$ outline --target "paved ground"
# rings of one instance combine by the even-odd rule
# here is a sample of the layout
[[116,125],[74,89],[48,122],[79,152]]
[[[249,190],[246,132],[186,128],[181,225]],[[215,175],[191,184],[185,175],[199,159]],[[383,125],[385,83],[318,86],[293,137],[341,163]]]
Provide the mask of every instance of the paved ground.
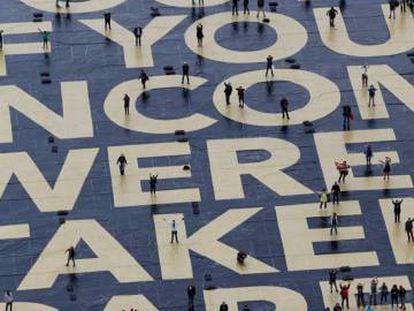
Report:
[[[122,310],[134,307],[140,310],[188,310],[186,288],[190,283],[196,285],[195,310],[216,310],[223,299],[235,310],[246,302],[253,310],[275,310],[272,299],[278,310],[321,310],[340,299],[335,295],[322,295],[329,268],[351,265],[352,272],[338,275],[365,279],[365,291],[369,292],[369,280],[376,276],[382,282],[404,284],[409,290],[412,279],[412,246],[406,242],[402,224],[394,225],[390,199],[404,197],[402,221],[414,213],[411,178],[414,164],[412,138],[414,65],[408,54],[414,46],[412,13],[400,14],[398,7],[396,21],[385,19],[379,0],[344,1],[318,0],[309,5],[295,1],[279,0],[278,13],[288,17],[270,15],[270,25],[252,16],[231,19],[229,2],[201,8],[179,1],[177,8],[167,1],[128,0],[122,1],[72,0],[70,13],[64,7],[56,15],[55,0],[4,0],[0,2],[0,28],[5,30],[5,46],[0,63],[4,74],[0,77],[0,168],[1,210],[0,225],[0,289],[14,289],[18,310],[46,310],[45,305],[61,310]],[[333,160],[348,160],[353,170],[343,188],[342,205],[319,212],[317,192],[337,178]],[[229,108],[225,106],[222,81],[248,86],[244,111],[236,106],[235,95]],[[366,110],[366,89],[361,88],[359,65],[370,64],[370,82],[378,87],[376,110]],[[330,5],[340,5],[349,36],[348,40],[340,19],[336,30],[330,30],[324,13]],[[201,17],[205,28],[219,27],[214,35],[207,31],[203,48],[196,47],[194,28]],[[179,229],[180,245],[169,244],[169,229],[162,219],[182,219]],[[371,175],[366,175],[362,148],[369,141],[374,142],[374,162]],[[355,113],[350,132],[342,134],[342,108],[347,103]],[[389,154],[393,160],[391,181],[383,183],[379,161]],[[180,79],[182,62],[189,62],[193,90],[182,90]],[[97,4],[112,3],[113,30],[103,31],[103,8]],[[265,59],[270,52],[275,56],[276,77],[266,82],[264,77]],[[134,48],[130,32],[136,25],[150,25],[144,29],[143,48]],[[64,250],[77,243],[77,268],[66,268]],[[148,172],[159,172],[159,192],[155,198],[149,195]],[[279,101],[283,95],[289,99],[292,118],[289,122],[281,120]],[[340,217],[339,237],[330,237],[328,219],[334,210]],[[52,30],[50,51],[42,49],[38,27]],[[122,151],[128,158],[126,176],[120,177],[115,162]],[[133,100],[130,117],[123,116],[122,97],[126,91]],[[137,77],[143,67],[150,77],[144,96]],[[244,267],[236,264],[235,255],[239,249],[249,254]],[[178,142],[174,130],[187,129],[188,142]],[[306,133],[305,120],[313,121],[315,133]],[[291,69],[287,57],[294,58],[302,71]],[[165,76],[164,66],[172,66],[178,75]],[[159,7],[161,17],[151,17],[150,7]],[[33,23],[34,13],[43,13],[42,22]],[[213,50],[214,41],[227,50]],[[191,165],[191,172],[182,170],[183,164]],[[181,192],[164,192],[173,189],[188,189]],[[414,296],[408,290],[407,302]],[[361,154],[346,157],[346,152]],[[254,0],[250,10],[257,10]]]

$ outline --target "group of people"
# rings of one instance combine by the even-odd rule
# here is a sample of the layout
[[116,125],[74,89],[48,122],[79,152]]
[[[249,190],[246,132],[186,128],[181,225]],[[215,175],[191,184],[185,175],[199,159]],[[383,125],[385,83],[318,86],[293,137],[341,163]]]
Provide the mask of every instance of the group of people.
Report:
[[[377,297],[379,296],[379,302],[381,305],[388,304],[388,296],[390,296],[391,307],[399,307],[404,310],[406,309],[405,303],[406,299],[406,290],[404,286],[395,284],[389,289],[386,283],[384,281],[380,287],[379,282],[377,278],[373,278],[370,282],[370,289],[369,293],[364,293],[364,284],[361,282],[357,283],[355,296],[357,307],[359,308],[368,306],[366,310],[372,311],[372,306],[378,305]],[[334,289],[340,296],[341,302],[336,303],[332,310],[333,311],[341,311],[345,309],[349,309],[349,300],[351,283],[343,284],[339,284],[339,290],[337,284],[337,275],[338,271],[334,269],[329,271],[329,278],[330,292],[332,293]],[[329,311],[331,310],[328,306],[325,310]],[[365,299],[367,294],[369,295],[368,299]]]
[[391,18],[395,19],[396,17],[395,12],[398,6],[400,6],[400,11],[402,12],[406,12],[408,6],[413,14],[414,10],[414,0],[388,0],[390,12],[389,16],[390,20]]
[[[407,11],[407,7],[410,8],[411,12],[414,13],[414,0],[388,0],[389,8],[389,19],[393,18],[394,20],[396,16],[395,12],[397,7],[400,6],[400,7],[401,12],[405,12]],[[326,14],[329,18],[330,27],[334,28],[335,26],[335,20],[336,16],[340,13],[333,7],[331,7],[326,13]]]
[[[260,14],[261,13],[262,13],[264,18],[266,18],[266,16],[264,8],[265,4],[265,0],[257,0],[257,12],[256,17],[259,18]],[[235,15],[237,16],[239,14],[238,11],[239,0],[231,0],[232,2],[232,13],[233,17]],[[249,4],[249,0],[243,0],[243,14],[248,15],[250,14]]]

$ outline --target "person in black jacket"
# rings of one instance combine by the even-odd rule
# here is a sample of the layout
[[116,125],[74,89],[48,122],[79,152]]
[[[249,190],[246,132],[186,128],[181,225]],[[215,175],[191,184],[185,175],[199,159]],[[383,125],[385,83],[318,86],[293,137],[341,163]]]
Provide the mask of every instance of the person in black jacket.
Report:
[[399,292],[398,288],[396,284],[394,284],[391,289],[391,293],[390,291],[391,297],[391,301],[392,309],[394,306],[394,302],[398,308],[398,300]]
[[189,285],[187,288],[187,292],[189,304],[189,310],[194,310],[194,298],[196,294],[196,289],[193,285]]
[[394,217],[395,223],[400,223],[401,205],[403,201],[403,199],[399,200],[392,200],[393,206]]
[[75,257],[76,253],[74,247],[72,246],[68,248],[65,252],[66,253],[68,253],[67,261],[66,266],[69,266],[69,262],[72,261],[72,265],[74,268],[76,264],[75,263]]
[[186,77],[187,83],[188,84],[190,84],[189,75],[189,66],[187,62],[184,62],[182,66],[182,79],[181,83],[184,84],[184,80]]
[[231,83],[229,82],[224,82],[225,89],[224,90],[226,102],[227,105],[231,104],[230,103],[230,97],[232,93],[233,89]]

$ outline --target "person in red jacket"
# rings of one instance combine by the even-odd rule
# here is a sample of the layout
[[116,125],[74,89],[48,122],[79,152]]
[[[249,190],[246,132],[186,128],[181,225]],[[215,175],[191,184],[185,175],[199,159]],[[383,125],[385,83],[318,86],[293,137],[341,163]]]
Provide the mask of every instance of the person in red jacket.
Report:
[[343,285],[341,282],[340,287],[340,295],[342,299],[341,305],[343,309],[344,308],[344,304],[346,301],[346,306],[348,310],[349,308],[349,289],[351,285],[349,282],[347,285]]
[[345,183],[345,179],[348,174],[350,166],[348,165],[346,161],[339,162],[335,161],[335,166],[339,173],[339,176],[338,183],[342,182],[340,181],[342,180],[344,184]]

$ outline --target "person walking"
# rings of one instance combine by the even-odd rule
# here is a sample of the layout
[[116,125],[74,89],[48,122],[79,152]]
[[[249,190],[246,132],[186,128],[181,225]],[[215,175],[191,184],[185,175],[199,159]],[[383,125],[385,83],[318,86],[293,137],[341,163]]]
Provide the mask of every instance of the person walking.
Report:
[[374,107],[375,105],[375,97],[377,89],[373,86],[375,85],[370,85],[369,89],[368,90],[369,100],[368,107],[372,106],[371,105],[371,103]]
[[405,229],[407,236],[408,242],[414,242],[413,229],[413,225],[414,219],[413,221],[410,217],[406,220],[405,225]]
[[376,305],[377,303],[377,294],[378,280],[377,278],[373,278],[370,283],[370,289],[369,304],[372,305]]
[[[187,288],[187,292],[189,305],[189,311],[193,311],[194,309],[194,298],[196,294],[196,289],[193,285],[189,285]],[[177,242],[178,244],[178,241]]]
[[139,26],[133,29],[133,33],[135,38],[135,45],[137,46],[141,46],[141,39],[143,32],[143,28]]
[[75,258],[76,252],[74,247],[72,246],[71,246],[64,252],[67,253],[68,253],[66,266],[68,267],[69,266],[69,262],[72,261],[72,266],[74,267],[76,266],[75,262]]
[[365,148],[364,155],[365,153],[366,161],[366,165],[368,169],[371,165],[371,162],[373,155],[372,145],[371,144],[367,144]]
[[257,0],[257,13],[256,17],[259,18],[260,12],[262,12],[264,18],[266,18],[266,17],[264,9],[265,4],[265,0]]
[[391,299],[391,305],[393,309],[394,305],[395,303],[398,308],[398,300],[399,292],[398,288],[396,284],[394,284],[391,289],[390,293]]
[[334,269],[333,269],[329,271],[328,270],[329,277],[330,293],[334,292],[333,291],[333,286],[338,294],[338,290],[337,283],[336,284],[338,270]]
[[139,76],[139,79],[141,82],[143,89],[146,89],[146,83],[149,79],[149,78],[145,71],[143,70],[141,70],[141,72]]
[[164,217],[164,221],[171,226],[170,227],[171,231],[171,235],[170,244],[173,244],[174,241],[174,239],[176,243],[179,243],[178,238],[178,226],[181,221],[184,220],[184,217],[181,219],[182,220],[177,222],[174,218],[172,221],[167,221]]
[[240,86],[237,89],[236,88],[238,97],[239,105],[240,108],[244,108],[245,100],[245,88],[244,88],[241,86]]
[[272,55],[268,55],[266,59],[266,69],[265,76],[267,79],[268,73],[270,71],[272,77],[274,77],[273,64],[273,57]]
[[244,16],[245,14],[250,15],[249,4],[249,0],[243,0],[243,12]]
[[339,174],[338,183],[342,182],[341,181],[341,179],[343,183],[345,183],[345,179],[349,172],[349,170],[350,166],[347,163],[347,161],[338,162],[336,161],[334,162],[337,170],[338,170]]
[[198,47],[201,47],[203,44],[204,33],[203,32],[203,26],[200,22],[196,27],[196,35],[197,39]]
[[391,158],[390,158],[386,156],[384,160],[379,160],[379,162],[383,164],[383,177],[384,181],[389,181],[391,168]]
[[337,214],[334,212],[331,217],[330,220],[330,226],[331,224],[330,231],[330,235],[334,234],[333,233],[333,231],[335,231],[335,235],[339,234],[338,233],[337,227],[338,223],[339,223]]
[[288,110],[289,103],[286,97],[282,97],[281,102],[280,100],[280,104],[282,111],[282,118],[284,119],[285,117],[285,115],[288,120],[290,119],[289,115]]
[[335,27],[335,19],[338,13],[338,11],[333,7],[332,7],[327,11],[326,15],[330,17],[329,18],[330,27]]
[[368,85],[368,73],[369,65],[365,64],[362,67],[361,65],[362,73],[362,85],[363,87],[367,87]]
[[398,292],[399,296],[400,304],[400,309],[405,310],[406,310],[405,302],[406,298],[406,289],[401,285],[400,284]]
[[394,216],[394,219],[395,223],[400,223],[401,205],[403,201],[403,199],[399,200],[392,200]]
[[327,208],[328,198],[328,192],[326,188],[323,188],[319,195],[320,197],[319,196],[320,205],[319,207],[321,210],[323,206],[325,210]]
[[11,290],[6,290],[4,296],[4,301],[6,305],[5,307],[5,311],[12,311],[13,306],[14,298],[13,294]]
[[219,311],[228,311],[229,309],[227,303],[223,301],[220,306]]
[[109,12],[105,12],[104,15],[104,27],[106,31],[109,27],[109,30],[111,30],[111,13]]
[[127,160],[124,154],[122,153],[118,158],[116,163],[119,167],[120,173],[120,175],[124,175],[125,173],[125,167],[128,163],[127,164]]
[[239,0],[232,0],[232,16],[237,15],[238,15],[238,4]]
[[387,303],[388,294],[389,294],[388,288],[385,282],[383,282],[382,286],[380,288],[380,294],[381,292],[380,301],[381,304],[386,303]]
[[126,92],[123,98],[124,104],[124,111],[125,115],[129,115],[129,114],[130,98]]
[[153,175],[153,174],[150,173],[149,175],[150,179],[149,178],[150,187],[150,191],[151,195],[156,195],[156,187],[158,180],[158,174]]
[[398,0],[389,0],[389,8],[390,12],[389,17],[390,20],[392,16],[394,20],[395,18],[395,11],[398,4]]
[[43,49],[47,49],[49,45],[49,37],[50,33],[48,31],[44,31],[39,28],[40,29],[38,29],[41,34],[42,38],[42,45]]
[[363,285],[362,283],[358,283],[356,288],[357,290],[357,307],[365,306],[365,302],[363,289]]
[[353,118],[352,110],[351,109],[350,105],[347,104],[342,107],[343,109],[342,115],[343,117],[343,130],[350,130],[350,120],[354,119]]
[[224,92],[226,101],[226,105],[230,105],[230,98],[233,90],[232,86],[230,82],[224,82]]
[[186,62],[184,62],[182,66],[182,77],[181,84],[184,84],[184,80],[186,77],[187,83],[188,84],[190,84],[189,75],[189,64]]
[[340,187],[338,183],[339,182],[335,182],[332,187],[331,189],[332,199],[332,204],[339,204],[339,201]]
[[349,291],[351,284],[349,283],[346,285],[342,285],[342,282],[340,285],[341,307],[344,308],[344,306],[345,302],[346,304],[347,309],[349,309]]

